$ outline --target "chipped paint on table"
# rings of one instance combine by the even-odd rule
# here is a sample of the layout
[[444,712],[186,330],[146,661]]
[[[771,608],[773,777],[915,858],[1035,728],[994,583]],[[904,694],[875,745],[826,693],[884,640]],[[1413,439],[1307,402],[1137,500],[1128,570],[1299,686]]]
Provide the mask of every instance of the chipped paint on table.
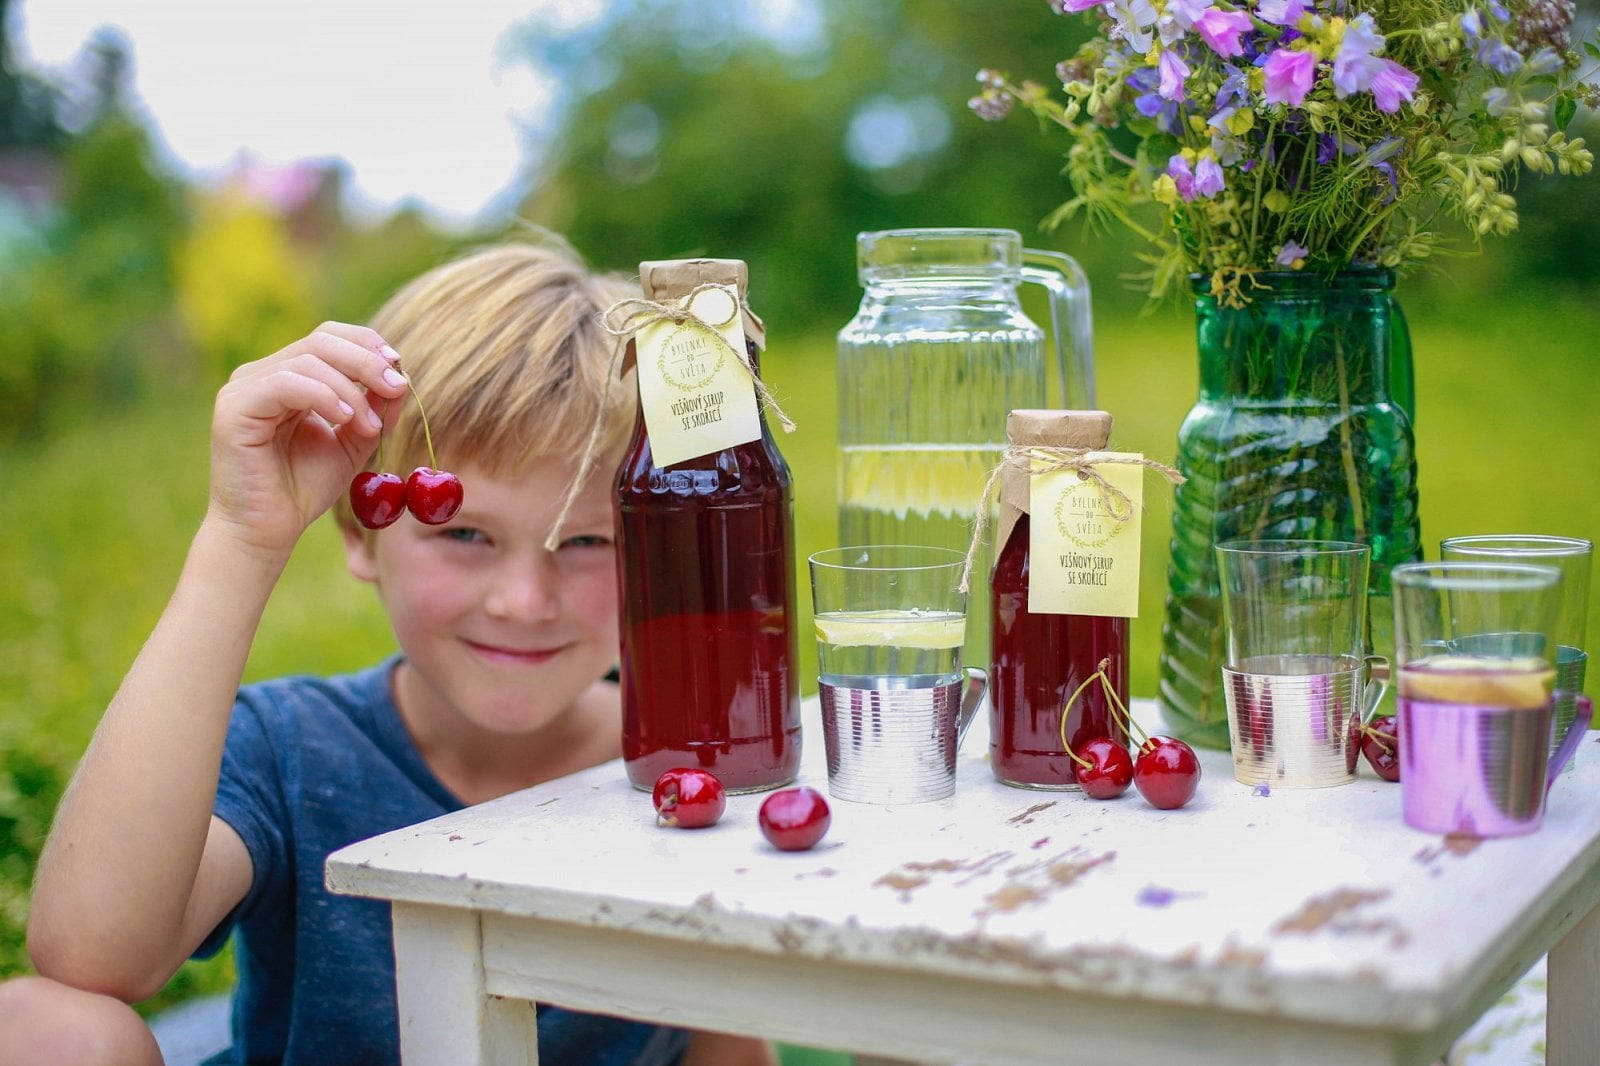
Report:
[[[984,1061],[1070,1061],[1047,1017],[1122,1011],[1156,1044],[1172,1022],[1168,1062],[1226,1061],[1177,1033],[1207,1031],[1219,1054],[1314,1046],[1329,1061],[1427,1062],[1586,913],[1600,894],[1600,760],[1586,760],[1555,784],[1544,829],[1533,837],[1487,842],[1418,833],[1400,823],[1400,789],[1366,772],[1347,787],[1262,794],[1234,781],[1226,753],[1200,752],[1204,774],[1196,800],[1178,811],[1154,810],[1132,790],[1114,802],[1001,787],[988,771],[982,714],[965,742],[953,799],[882,808],[834,801],[831,833],[811,852],[781,853],[764,843],[755,822],[762,795],[731,796],[721,823],[701,831],[657,827],[648,794],[632,789],[615,763],[349,847],[329,858],[328,882],[337,891],[392,899],[440,917],[478,913],[489,990],[830,1046],[949,1062],[965,1029],[1010,1020],[983,1048]],[[702,1008],[631,971],[661,964],[727,970],[721,1003]],[[803,781],[826,788],[815,701],[808,701]],[[808,1024],[805,1011],[770,1002],[786,982],[830,1012]],[[919,1032],[907,1032],[894,1007],[867,1002],[856,1019],[854,988],[896,998]],[[987,1005],[957,1028],[938,1004],[948,995],[955,1013]],[[560,952],[574,956],[557,964],[517,956]],[[1070,1050],[1100,1055],[1094,1039],[1078,1038]],[[616,980],[602,967],[615,951]]]

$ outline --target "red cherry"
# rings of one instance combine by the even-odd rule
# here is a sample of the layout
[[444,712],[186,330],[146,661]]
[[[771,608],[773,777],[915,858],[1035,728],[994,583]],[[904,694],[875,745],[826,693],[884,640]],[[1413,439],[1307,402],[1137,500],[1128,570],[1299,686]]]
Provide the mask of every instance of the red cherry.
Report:
[[1076,754],[1092,764],[1088,767],[1075,764],[1076,780],[1086,795],[1095,799],[1111,799],[1122,795],[1132,782],[1134,774],[1133,761],[1124,747],[1107,737],[1099,736],[1089,740],[1077,749]]
[[1361,750],[1368,763],[1379,776],[1387,781],[1398,782],[1401,777],[1398,743],[1398,721],[1395,715],[1383,715],[1374,719],[1362,729]]
[[464,493],[460,479],[454,474],[423,466],[414,470],[405,483],[405,505],[418,520],[426,524],[435,525],[447,522],[456,514],[462,504]]
[[696,768],[673,768],[661,774],[654,785],[653,800],[660,824],[685,828],[699,828],[715,825],[725,810],[725,790],[719,779],[710,772]]
[[817,790],[802,786],[773,793],[763,803],[759,811],[759,823],[762,833],[773,846],[783,851],[799,851],[811,848],[823,838],[831,825],[831,816],[826,799]]
[[1181,740],[1159,735],[1149,737],[1142,747],[1134,768],[1134,785],[1145,799],[1158,809],[1177,809],[1187,804],[1196,792],[1201,774],[1200,765],[1192,748]]
[[407,483],[394,473],[367,471],[360,471],[352,480],[349,491],[350,504],[357,521],[370,530],[385,528],[397,520],[406,508]]

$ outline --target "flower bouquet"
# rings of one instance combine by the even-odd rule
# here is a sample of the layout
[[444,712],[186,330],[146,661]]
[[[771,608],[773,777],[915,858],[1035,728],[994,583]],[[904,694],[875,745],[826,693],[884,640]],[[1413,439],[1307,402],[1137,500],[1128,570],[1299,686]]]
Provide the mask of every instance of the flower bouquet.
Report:
[[[1029,80],[1016,84],[992,69],[979,72],[981,91],[969,104],[980,117],[998,120],[1017,103],[1072,134],[1064,172],[1072,193],[1046,224],[1082,216],[1092,224],[1118,219],[1149,241],[1154,295],[1193,272],[1208,276],[1210,292],[1234,306],[1248,299],[1258,271],[1330,272],[1356,266],[1399,268],[1432,255],[1444,238],[1440,222],[1458,218],[1472,240],[1512,232],[1518,223],[1513,187],[1520,168],[1535,173],[1587,174],[1594,159],[1582,140],[1564,134],[1580,104],[1600,104],[1600,89],[1583,81],[1570,39],[1574,0],[1400,0],[1372,5],[1327,0],[1051,0],[1058,13],[1094,12],[1101,31],[1057,67],[1064,98]],[[1153,230],[1133,210],[1145,201],[1158,204],[1165,225]],[[1583,49],[1600,59],[1592,40]]]
[[1051,0],[1058,14],[1093,13],[1099,31],[1058,67],[1062,93],[986,70],[970,107],[983,118],[1000,119],[1018,104],[1070,133],[1064,174],[1072,194],[1046,222],[1123,223],[1146,240],[1152,297],[1188,281],[1195,297],[1200,396],[1179,431],[1177,465],[1188,480],[1176,490],[1158,698],[1171,731],[1192,742],[1225,748],[1229,741],[1220,685],[1224,638],[1213,546],[1225,540],[1259,538],[1355,540],[1372,546],[1368,641],[1378,655],[1390,648],[1389,567],[1420,556],[1408,336],[1392,290],[1395,272],[1453,246],[1511,232],[1517,225],[1515,182],[1521,173],[1587,174],[1594,160],[1583,141],[1564,132],[1580,106],[1595,106],[1600,92],[1585,82],[1570,37],[1573,0],[1241,0]]

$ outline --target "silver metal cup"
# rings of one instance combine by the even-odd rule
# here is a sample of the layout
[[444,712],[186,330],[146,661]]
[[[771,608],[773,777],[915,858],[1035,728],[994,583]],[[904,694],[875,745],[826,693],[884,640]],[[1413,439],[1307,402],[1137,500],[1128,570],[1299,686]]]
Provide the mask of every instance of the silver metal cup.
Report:
[[1387,686],[1388,662],[1381,656],[1259,656],[1222,669],[1235,776],[1243,784],[1290,788],[1319,788],[1347,784],[1355,780],[1363,723],[1377,707]]
[[947,798],[955,792],[956,752],[987,691],[987,674],[978,668],[966,668],[964,682],[960,676],[924,688],[895,685],[852,687],[822,682],[820,691],[829,794],[837,799],[874,804],[916,803]]

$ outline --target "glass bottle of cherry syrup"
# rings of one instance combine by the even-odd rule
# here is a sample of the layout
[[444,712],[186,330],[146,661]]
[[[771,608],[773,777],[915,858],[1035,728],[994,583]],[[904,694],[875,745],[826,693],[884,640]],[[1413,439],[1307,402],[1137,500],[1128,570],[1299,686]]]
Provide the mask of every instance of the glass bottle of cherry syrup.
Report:
[[[1001,474],[999,550],[991,581],[992,658],[990,676],[990,751],[993,774],[1003,784],[1042,790],[1077,790],[1076,763],[1062,747],[1062,715],[1066,713],[1065,735],[1074,749],[1095,736],[1106,736],[1126,746],[1127,732],[1115,716],[1103,685],[1098,680],[1079,689],[1107,661],[1106,674],[1125,707],[1128,695],[1129,618],[1032,612],[1029,608],[1030,554],[1029,471],[1009,466]],[[1105,449],[1110,434],[1112,417],[1103,411],[1014,410],[1008,416],[1007,431],[1010,450],[1027,449]]]
[[[640,377],[641,410],[616,482],[615,506],[622,613],[620,670],[623,706],[623,755],[630,783],[648,791],[662,772],[683,765],[713,772],[729,792],[759,791],[787,784],[795,778],[800,758],[799,683],[791,475],[766,423],[750,377],[701,324],[662,322],[653,333],[642,328],[630,343]],[[763,328],[745,304],[746,266],[741,260],[646,261],[640,268],[645,299],[673,307],[694,296],[689,308],[719,327],[736,320],[740,328],[719,330],[743,347],[756,374]],[[724,443],[702,454],[684,455],[718,439]],[[743,423],[743,431],[724,431],[725,423]]]

